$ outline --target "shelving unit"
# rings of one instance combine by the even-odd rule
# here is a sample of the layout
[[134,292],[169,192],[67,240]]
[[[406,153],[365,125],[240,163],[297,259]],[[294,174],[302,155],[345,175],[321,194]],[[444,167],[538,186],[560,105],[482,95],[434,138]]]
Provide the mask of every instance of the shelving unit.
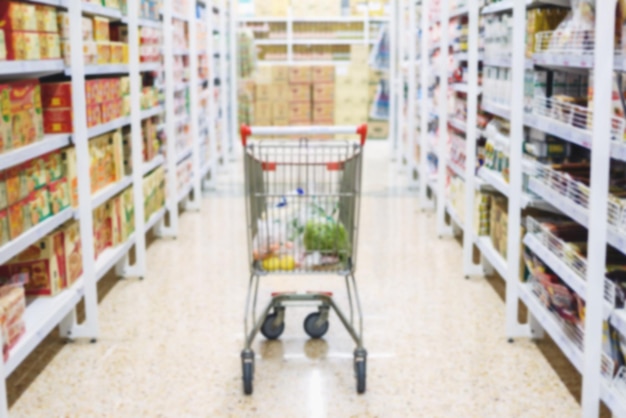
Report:
[[[128,25],[128,64],[85,65],[82,54],[72,54],[68,66],[63,59],[30,61],[3,61],[0,67],[0,77],[9,82],[58,74],[72,81],[73,134],[46,135],[38,142],[0,154],[0,170],[6,170],[54,151],[75,146],[78,187],[78,204],[76,208],[67,208],[30,228],[14,239],[0,247],[0,263],[5,263],[70,220],[79,220],[83,273],[75,283],[55,296],[36,297],[28,303],[24,316],[26,331],[9,353],[1,369],[5,378],[11,375],[37,346],[54,328],[59,327],[61,337],[95,340],[99,337],[97,284],[113,267],[119,276],[142,277],[146,274],[145,249],[145,233],[153,229],[160,236],[177,236],[178,205],[182,200],[188,209],[199,204],[202,180],[209,175],[213,176],[221,160],[219,150],[224,138],[218,138],[218,131],[227,136],[227,112],[214,99],[217,90],[221,101],[224,94],[222,86],[230,65],[227,43],[214,41],[228,32],[230,15],[222,12],[228,10],[227,2],[214,6],[197,1],[205,6],[207,12],[197,17],[196,2],[190,2],[188,11],[182,14],[173,11],[180,6],[169,0],[163,2],[162,19],[158,21],[139,17],[139,7],[129,7],[127,14],[118,10],[77,1],[59,0],[32,0],[37,4],[50,5],[69,12],[70,37],[69,41],[71,51],[84,51],[81,29],[83,16],[105,17]],[[177,121],[174,105],[175,83],[173,76],[174,55],[179,55],[172,43],[172,22],[175,18],[186,22],[189,36],[188,60],[189,78],[184,86],[190,93],[188,122],[191,141],[185,152],[193,161],[192,182],[176,191],[176,162]],[[129,126],[133,173],[93,193],[90,181],[90,139]],[[85,77],[98,78],[116,75],[128,76],[130,81],[130,114],[97,126],[87,128]],[[93,210],[128,189],[132,190],[135,231],[123,243],[105,250],[96,258],[93,233],[94,219]],[[144,177],[166,165],[169,191],[165,207],[158,210],[146,220],[144,216]],[[142,121],[164,115],[165,122],[158,129],[166,129],[166,153],[160,152],[148,161],[144,161],[142,129]],[[163,34],[162,62],[140,62],[140,31],[142,27],[161,30]],[[166,81],[154,85],[165,89],[165,103],[145,109],[141,106],[142,73],[155,73],[157,80],[164,77]],[[85,320],[79,325],[76,320],[75,306],[82,301],[85,307]],[[9,417],[6,396],[2,393],[0,397],[0,417]],[[200,145],[209,146],[208,158],[201,160]],[[201,25],[206,38],[195,37]],[[129,264],[130,250],[134,250],[134,265]],[[0,379],[0,393],[5,391],[5,379]],[[163,224],[168,212],[169,225]],[[199,56],[207,56],[201,64]],[[213,56],[228,57],[222,60]]]
[[[626,149],[623,135],[626,120],[614,115],[611,109],[613,71],[624,71],[623,54],[614,52],[615,1],[595,2],[595,31],[588,31],[578,47],[574,42],[562,50],[554,49],[556,33],[537,34],[534,55],[526,57],[526,40],[527,10],[543,6],[570,7],[569,0],[500,1],[481,8],[482,2],[467,2],[469,9],[450,10],[450,0],[440,0],[436,6],[430,2],[405,0],[401,4],[420,9],[421,20],[408,20],[407,32],[423,35],[406,39],[421,51],[427,51],[431,59],[404,63],[405,68],[416,67],[419,71],[420,89],[427,85],[430,92],[438,86],[437,108],[428,94],[408,94],[408,98],[418,97],[419,121],[418,136],[413,140],[422,150],[417,169],[420,174],[430,172],[426,149],[435,154],[439,169],[435,184],[430,176],[420,177],[420,200],[423,207],[436,206],[438,235],[443,236],[463,230],[464,276],[489,274],[495,270],[506,283],[506,338],[541,338],[545,330],[583,377],[582,400],[582,417],[598,417],[600,401],[616,416],[626,416],[626,368],[611,358],[603,346],[603,322],[608,322],[622,337],[626,336],[626,310],[618,305],[614,283],[608,278],[605,270],[607,246],[626,254],[626,232],[621,223],[621,208],[615,199],[609,200],[609,166],[626,160]],[[526,132],[530,128],[591,152],[591,175],[589,184],[580,182],[540,164],[522,159]],[[538,69],[562,71],[580,75],[593,71],[593,102],[588,108],[536,97],[530,102],[525,95],[525,72]],[[577,327],[546,307],[543,286],[536,279],[519,277],[522,251],[530,253],[585,302],[585,314]],[[490,133],[477,130],[478,110],[507,122],[509,152],[507,180],[499,173],[484,166],[477,170],[477,138]],[[477,186],[508,200],[505,243],[507,252],[498,251],[490,236],[479,236],[468,226],[474,223],[475,193]],[[589,230],[586,257],[564,254],[568,246],[531,218],[521,216],[525,208],[542,209],[548,215],[557,213]],[[512,15],[511,50],[493,51],[489,55],[480,51],[478,19],[503,14]],[[464,84],[448,84],[450,45],[447,22],[461,14],[468,18],[467,51],[454,51],[454,58],[467,64]],[[510,96],[497,100],[479,85],[478,69],[495,66],[509,72]],[[444,192],[448,175],[465,181],[465,217],[461,220]],[[451,161],[445,135],[447,127],[465,136],[465,171],[461,172],[455,162]],[[448,115],[449,95],[466,94],[466,121]],[[521,299],[530,312],[528,323],[518,323],[518,303]],[[482,263],[473,265],[472,256],[476,248],[481,253]],[[440,38],[432,40],[429,29],[438,25]],[[602,47],[593,49],[594,39],[603,39]],[[435,150],[431,145],[435,131],[439,136]],[[446,213],[451,220],[452,228],[445,223]],[[437,56],[442,65],[432,61],[433,53]],[[439,12],[435,15],[429,11],[432,6]],[[429,199],[428,188],[434,191]]]

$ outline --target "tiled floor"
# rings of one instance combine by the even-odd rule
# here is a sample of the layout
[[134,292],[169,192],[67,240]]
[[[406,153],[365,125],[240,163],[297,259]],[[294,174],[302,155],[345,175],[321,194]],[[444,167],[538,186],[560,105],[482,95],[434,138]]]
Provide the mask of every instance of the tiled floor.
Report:
[[[308,341],[302,329],[302,319],[312,308],[296,308],[287,312],[287,328],[280,342],[256,341],[257,358],[254,396],[242,396],[239,354],[243,344],[242,317],[247,280],[245,218],[241,180],[241,165],[232,165],[221,174],[217,192],[206,196],[201,211],[183,214],[180,235],[177,240],[156,240],[148,251],[149,273],[144,281],[126,280],[117,283],[100,305],[101,336],[97,344],[77,342],[56,349],[54,356],[14,403],[11,410],[13,417],[257,417],[578,417],[580,407],[535,343],[521,340],[509,345],[504,337],[504,304],[486,279],[464,280],[461,271],[461,246],[452,239],[436,240],[433,215],[419,211],[416,198],[405,191],[382,143],[371,143],[367,148],[357,277],[365,310],[366,346],[369,352],[367,394],[356,396],[351,363],[353,344],[334,317],[326,340]],[[314,283],[307,277],[268,278],[261,287],[264,296],[272,289],[328,289],[344,296],[342,279],[326,277]]]

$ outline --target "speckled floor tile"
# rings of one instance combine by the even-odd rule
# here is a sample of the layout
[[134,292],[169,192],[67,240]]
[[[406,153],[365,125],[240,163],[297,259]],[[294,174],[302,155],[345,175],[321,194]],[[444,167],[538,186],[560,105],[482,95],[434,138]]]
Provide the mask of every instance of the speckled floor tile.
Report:
[[[390,165],[385,144],[372,142],[367,148],[357,277],[365,313],[365,343],[368,350],[368,392],[361,397],[356,394],[351,362],[354,345],[335,317],[331,317],[331,328],[324,341],[308,341],[302,329],[302,320],[311,308],[295,308],[287,311],[286,330],[281,341],[257,341],[254,346],[257,357],[254,396],[242,396],[239,355],[243,342],[243,306],[248,278],[245,262],[247,249],[240,163],[226,168],[220,176],[216,192],[206,195],[200,212],[183,213],[180,235],[177,240],[156,240],[148,250],[149,271],[144,281],[126,280],[117,283],[100,305],[101,335],[97,344],[75,343],[64,345],[12,406],[12,417],[447,417],[577,417],[580,413],[579,405],[534,343],[521,340],[509,345],[504,337],[504,304],[486,280],[464,280],[461,273],[461,249],[457,241],[436,239],[433,215],[419,211],[416,197],[404,192],[397,166]],[[261,284],[262,305],[271,290],[331,289],[340,300],[345,294],[343,278],[321,277],[316,283],[305,277],[270,277]]]

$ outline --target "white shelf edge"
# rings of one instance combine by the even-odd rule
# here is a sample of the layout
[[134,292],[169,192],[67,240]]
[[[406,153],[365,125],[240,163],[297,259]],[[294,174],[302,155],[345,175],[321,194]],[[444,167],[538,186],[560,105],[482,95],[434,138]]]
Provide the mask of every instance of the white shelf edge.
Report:
[[8,378],[12,373],[43,340],[74,308],[82,298],[84,293],[84,279],[81,277],[70,287],[57,295],[49,297],[38,297],[29,303],[24,314],[24,320],[26,328],[25,334],[21,337],[15,346],[10,350],[8,359],[4,365],[4,370],[5,378]]
[[464,170],[457,166],[458,165],[454,163],[450,161],[449,161],[447,166],[455,175],[463,180],[465,180],[465,174]]
[[568,359],[573,366],[577,369],[579,373],[582,373],[583,359],[581,351],[576,347],[573,344],[562,329],[557,321],[547,309],[543,307],[531,289],[529,284],[519,282],[519,293],[520,297],[529,310],[542,327],[551,337]]
[[510,186],[504,179],[500,173],[497,173],[492,170],[485,167],[481,167],[478,171],[478,177],[485,181],[489,185],[508,198]]
[[475,244],[480,251],[482,255],[494,268],[503,279],[506,280],[508,267],[506,259],[496,250],[490,237],[488,236],[480,236],[476,238]]
[[165,112],[165,110],[163,106],[159,105],[154,107],[150,109],[144,110],[141,111],[141,117],[140,115],[141,120],[147,119],[156,116]]
[[95,276],[97,282],[101,280],[111,268],[113,268],[129,251],[135,242],[135,233],[133,233],[127,241],[112,248],[108,248],[101,253],[95,263]]
[[150,216],[150,217],[147,222],[146,220],[145,227],[145,231],[146,233],[152,229],[165,215],[166,211],[166,207],[160,209],[156,212]]
[[98,125],[94,127],[88,129],[88,138],[93,138],[114,130],[121,128],[131,123],[131,116],[125,116],[104,124]]
[[92,195],[92,210],[100,206],[105,203],[118,194],[127,188],[133,183],[132,176],[128,175],[121,180],[117,182],[107,186],[99,191]]
[[143,174],[144,176],[150,172],[164,164],[165,160],[164,156],[161,154],[159,154],[150,161],[148,162],[144,162],[142,169],[143,169]]
[[71,219],[74,214],[74,210],[71,208],[67,208],[27,230],[17,237],[11,240],[0,247],[0,264],[4,264],[12,258],[19,254],[29,246],[43,238],[59,226]]
[[483,99],[482,104],[482,110],[484,111],[500,117],[504,119],[510,119],[510,109],[505,106]]
[[140,72],[147,72],[160,71],[162,68],[162,64],[159,62],[145,62],[140,64],[139,69]]
[[182,191],[177,197],[177,203],[179,203],[186,199],[189,195],[193,187],[193,182],[190,182],[188,185],[184,186]]
[[463,224],[461,220],[456,212],[456,210],[448,200],[445,204],[446,210],[450,216],[451,220],[462,230],[464,230]]
[[[128,64],[103,64],[99,65],[85,65],[85,76],[96,75],[123,74],[126,74],[130,72],[130,68]],[[68,77],[72,75],[72,71],[71,67],[65,68],[65,73]]]
[[[121,20],[123,16],[121,10],[117,9],[110,8],[85,2],[80,2],[83,13],[91,14],[109,18]],[[67,1],[73,1],[69,0]]]
[[17,61],[6,60],[1,62],[0,67],[0,76],[18,76],[22,77],[30,75],[33,76],[38,76],[46,74],[62,73],[66,70],[64,61],[61,59],[54,59],[50,60]]
[[69,146],[71,143],[71,139],[69,134],[57,134],[53,135],[47,135],[41,140],[29,145],[8,151],[8,152],[0,154],[0,170],[4,170],[22,163],[39,157],[56,150]]
[[487,6],[482,9],[481,14],[484,15],[503,12],[508,11],[513,9],[513,1],[509,0],[510,1],[503,1]]
[[193,145],[192,145],[185,149],[176,156],[176,164],[180,164],[180,163],[191,155],[193,151]]

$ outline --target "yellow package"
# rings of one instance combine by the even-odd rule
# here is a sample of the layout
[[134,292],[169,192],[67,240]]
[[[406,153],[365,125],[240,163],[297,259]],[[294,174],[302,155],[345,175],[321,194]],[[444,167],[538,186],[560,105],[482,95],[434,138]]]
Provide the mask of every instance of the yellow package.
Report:
[[58,59],[62,58],[61,45],[60,39],[58,34],[54,33],[40,33],[39,35],[40,53],[41,59]]
[[37,31],[42,32],[54,33],[58,33],[57,13],[55,8],[50,6],[36,5],[35,7],[36,13],[37,27]]

